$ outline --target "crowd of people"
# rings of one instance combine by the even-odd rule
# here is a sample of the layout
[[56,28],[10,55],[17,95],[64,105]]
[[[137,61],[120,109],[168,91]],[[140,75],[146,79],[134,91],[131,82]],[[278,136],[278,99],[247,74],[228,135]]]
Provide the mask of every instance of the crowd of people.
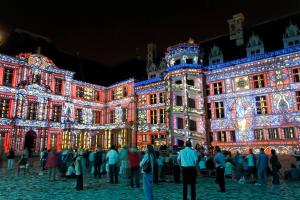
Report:
[[[192,148],[192,143],[188,140],[184,148],[175,147],[171,150],[168,148],[154,149],[153,145],[147,145],[146,151],[139,151],[136,147],[128,148],[127,146],[117,149],[113,144],[108,151],[99,148],[86,150],[84,149],[68,149],[57,152],[53,149],[49,150],[45,149],[40,152],[40,175],[44,174],[45,170],[47,170],[49,181],[56,181],[58,176],[68,178],[72,178],[76,179],[76,190],[83,190],[84,177],[89,174],[95,178],[106,178],[108,183],[113,184],[119,184],[119,179],[126,180],[130,186],[139,188],[142,183],[146,199],[153,200],[153,193],[152,188],[153,184],[170,181],[167,177],[173,176],[173,181],[178,184],[183,183],[183,199],[187,199],[187,189],[189,184],[191,189],[191,200],[196,199],[196,179],[197,175],[215,177],[221,192],[226,192],[225,182],[226,178],[235,179],[240,184],[252,183],[256,185],[267,185],[268,175],[272,175],[272,184],[280,184],[280,175],[286,179],[300,180],[300,154],[294,154],[297,163],[292,163],[290,169],[281,173],[282,166],[279,160],[275,150],[271,150],[271,155],[267,156],[263,147],[257,155],[250,149],[247,155],[242,155],[237,150],[232,156],[231,152],[223,151],[218,147],[209,152],[203,148]],[[24,149],[17,163],[17,171],[24,170],[24,175],[28,172],[29,166],[29,154],[27,149]],[[14,161],[16,156],[12,148],[7,155],[7,168],[11,171],[14,167]]]

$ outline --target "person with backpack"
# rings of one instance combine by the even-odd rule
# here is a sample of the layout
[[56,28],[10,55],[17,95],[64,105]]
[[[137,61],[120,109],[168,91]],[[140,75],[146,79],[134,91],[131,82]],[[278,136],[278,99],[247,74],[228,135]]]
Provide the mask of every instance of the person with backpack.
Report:
[[273,148],[271,151],[270,165],[271,163],[272,169],[273,181],[271,182],[275,185],[276,185],[280,184],[279,177],[279,170],[281,167],[281,165],[276,154],[276,152]]
[[187,200],[187,188],[188,184],[190,184],[191,190],[191,200],[195,200],[196,198],[196,179],[197,171],[196,167],[197,165],[198,157],[196,152],[192,147],[191,141],[187,140],[189,141],[186,141],[186,147],[182,150],[180,151],[177,159],[182,169],[183,185],[183,200]]
[[146,199],[149,200],[153,200],[153,188],[152,190],[153,184],[154,161],[155,162],[154,150],[153,146],[149,144],[148,146],[147,144],[147,151],[142,160],[140,163],[140,167],[142,168],[143,178],[143,187]]

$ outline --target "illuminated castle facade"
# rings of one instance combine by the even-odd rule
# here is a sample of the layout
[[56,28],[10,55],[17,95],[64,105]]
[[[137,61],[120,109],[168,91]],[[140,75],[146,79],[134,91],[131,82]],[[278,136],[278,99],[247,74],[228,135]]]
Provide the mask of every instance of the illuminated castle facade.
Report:
[[[59,150],[69,148],[91,148],[100,147],[107,149],[113,144],[119,146],[123,145],[144,147],[148,144],[162,145],[162,144],[183,146],[185,140],[191,140],[194,145],[219,145],[224,149],[245,152],[250,148],[257,150],[261,147],[276,149],[281,153],[287,153],[293,150],[299,150],[300,131],[300,32],[297,25],[291,24],[285,30],[282,47],[274,51],[265,51],[263,40],[253,33],[247,38],[246,45],[243,46],[244,40],[240,35],[241,31],[234,32],[230,37],[240,49],[244,47],[247,57],[224,62],[223,50],[215,44],[222,41],[214,40],[213,44],[202,43],[196,44],[191,39],[186,43],[181,43],[168,48],[163,59],[156,64],[155,57],[156,46],[152,44],[148,45],[148,59],[147,66],[148,80],[137,82],[133,78],[108,87],[104,87],[79,81],[73,79],[74,73],[57,67],[51,60],[39,54],[21,54],[16,57],[0,55],[0,148],[7,152],[11,148],[19,152],[25,147],[37,152],[44,148],[55,148]],[[241,23],[241,16],[234,16],[235,23]],[[208,48],[209,54],[204,53]],[[236,50],[233,54],[241,53]]]

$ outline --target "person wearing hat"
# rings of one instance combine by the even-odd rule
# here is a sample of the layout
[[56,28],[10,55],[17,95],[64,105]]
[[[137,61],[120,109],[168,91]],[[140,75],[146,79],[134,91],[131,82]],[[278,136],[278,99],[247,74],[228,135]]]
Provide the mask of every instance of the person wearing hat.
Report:
[[196,200],[196,173],[197,173],[196,169],[198,158],[196,151],[192,148],[192,144],[190,140],[186,141],[186,147],[182,150],[179,153],[177,160],[182,169],[183,187],[183,200],[187,200],[187,188],[188,184],[190,184],[191,190],[191,200]]

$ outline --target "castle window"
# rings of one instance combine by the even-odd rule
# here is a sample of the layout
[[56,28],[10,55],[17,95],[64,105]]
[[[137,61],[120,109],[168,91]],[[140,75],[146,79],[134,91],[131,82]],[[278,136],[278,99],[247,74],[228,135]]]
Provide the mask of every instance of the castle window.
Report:
[[100,124],[101,122],[101,112],[99,111],[93,111],[93,115],[92,122],[94,124]]
[[267,100],[266,96],[257,96],[256,98],[255,96],[256,102],[257,115],[258,114],[263,114],[261,115],[268,114],[268,111]]
[[151,94],[150,97],[150,104],[156,104],[157,103],[156,98],[156,94]]
[[61,120],[61,116],[62,106],[60,105],[53,105],[52,112],[52,117],[51,121],[58,122],[62,121]]
[[126,108],[122,108],[122,122],[127,122],[128,118],[128,109]]
[[159,102],[161,103],[165,103],[165,97],[164,93],[159,93]]
[[150,110],[150,124],[157,124],[157,110]]
[[213,84],[214,86],[214,93],[215,95],[222,94],[223,93],[223,89],[222,82],[218,82]]
[[207,84],[206,87],[206,95],[209,96],[210,94],[210,84]]
[[254,131],[254,139],[256,140],[260,140],[258,141],[264,140],[264,134],[263,129],[257,129],[255,130]]
[[232,131],[230,131],[230,138],[232,142],[236,142],[236,135],[234,130]]
[[115,100],[116,98],[116,90],[112,90],[111,93],[111,100]]
[[7,86],[11,86],[12,84],[13,73],[13,69],[8,68],[4,68],[3,81],[3,85]]
[[83,109],[76,109],[75,112],[75,121],[77,121],[79,123],[83,123],[82,113],[83,115],[82,110]]
[[54,87],[55,91],[55,94],[60,95],[62,94],[62,79],[55,79],[55,89]]
[[100,94],[98,90],[94,90],[93,92],[93,95],[94,99],[93,97],[94,101],[99,101],[100,99]]
[[195,99],[189,98],[188,99],[188,107],[191,108],[196,108],[196,106]]
[[116,122],[115,117],[115,110],[111,110],[110,113],[110,123],[115,123]]
[[294,68],[292,72],[294,73],[292,73],[293,77],[293,81],[296,82],[300,82],[300,68],[295,68],[295,70]]
[[6,99],[1,99],[0,102],[0,117],[2,118],[6,118],[8,117],[9,109],[10,100]]
[[208,103],[207,106],[207,115],[208,119],[211,119],[212,117],[211,107],[211,103]]
[[35,120],[37,117],[37,103],[32,101],[31,100],[28,104],[27,119],[30,120]]
[[284,139],[294,139],[295,137],[294,128],[292,127],[286,127],[288,128],[283,128]]
[[216,118],[224,118],[225,114],[224,116],[224,106],[223,102],[215,102],[216,116]]
[[76,89],[76,97],[81,98],[85,97],[84,96],[84,88],[79,86],[77,86]]
[[217,132],[218,137],[218,141],[221,142],[226,142],[227,140],[226,136],[226,132],[224,131],[221,131]]
[[264,75],[262,74],[258,75],[253,76],[253,84],[254,88],[261,88],[265,87],[265,82]]
[[123,87],[123,97],[127,97],[128,95],[128,91],[127,87]]
[[296,99],[297,109],[300,110],[300,91],[296,91]]
[[178,106],[182,106],[183,105],[182,96],[176,96],[176,105]]
[[192,120],[189,120],[189,130],[193,131],[197,131],[197,128],[196,121]]
[[183,129],[183,119],[181,118],[177,118],[177,129]]
[[279,133],[277,128],[269,128],[268,130],[268,134],[269,140],[272,140],[279,139]]
[[165,123],[166,116],[165,109],[160,109],[160,123]]

